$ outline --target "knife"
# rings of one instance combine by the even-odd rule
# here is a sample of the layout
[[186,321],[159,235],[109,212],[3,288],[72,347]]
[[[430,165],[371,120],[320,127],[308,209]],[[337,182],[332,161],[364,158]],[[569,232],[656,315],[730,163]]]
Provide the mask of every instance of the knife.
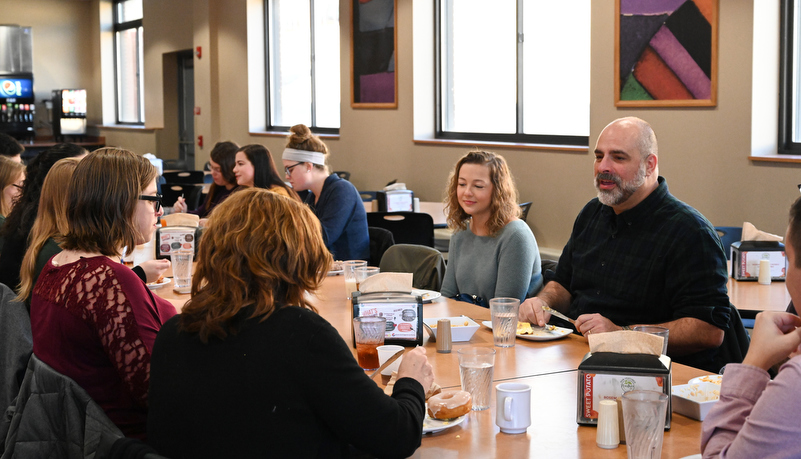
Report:
[[405,353],[405,349],[398,351],[388,359],[377,369],[371,374],[369,376],[371,379],[381,372],[381,371],[385,369],[396,360],[401,357]]
[[575,320],[568,317],[560,312],[553,309],[546,305],[542,306],[543,311],[549,312],[550,314],[555,316],[561,319],[565,320],[569,322],[575,326]]

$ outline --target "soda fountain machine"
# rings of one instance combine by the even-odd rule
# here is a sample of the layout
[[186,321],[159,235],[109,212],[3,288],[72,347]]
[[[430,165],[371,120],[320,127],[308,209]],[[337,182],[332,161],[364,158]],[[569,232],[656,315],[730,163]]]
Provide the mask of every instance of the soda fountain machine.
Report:
[[0,132],[8,134],[18,139],[30,138],[34,137],[34,123],[35,109],[33,87],[33,74],[9,75],[0,75]]
[[86,134],[87,122],[87,93],[85,89],[60,89],[53,91],[52,95],[53,111],[52,109],[53,121],[53,134],[57,140],[63,140],[64,136],[69,135],[80,136]]

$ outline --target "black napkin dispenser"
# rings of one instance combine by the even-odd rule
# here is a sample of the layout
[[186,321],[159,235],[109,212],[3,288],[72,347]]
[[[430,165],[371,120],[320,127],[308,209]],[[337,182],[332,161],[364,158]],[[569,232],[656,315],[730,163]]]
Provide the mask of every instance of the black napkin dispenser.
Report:
[[[385,338],[385,344],[390,345],[415,346],[423,344],[423,301],[421,296],[400,292],[376,292],[368,293],[354,292],[352,297],[353,311],[353,317],[368,316],[381,316],[387,319]],[[352,328],[352,338],[355,348],[355,341]]]
[[765,259],[770,260],[771,272],[771,277],[772,281],[783,281],[786,279],[787,263],[784,244],[777,241],[738,241],[731,244],[732,255],[731,258],[731,275],[735,280],[758,281],[758,273],[760,260]]
[[601,400],[616,400],[626,392],[633,390],[652,390],[665,393],[668,397],[668,403],[666,414],[665,431],[670,429],[672,413],[671,398],[671,360],[667,355],[625,354],[608,352],[586,353],[578,368],[577,387],[577,423],[583,425],[597,425],[598,411]]

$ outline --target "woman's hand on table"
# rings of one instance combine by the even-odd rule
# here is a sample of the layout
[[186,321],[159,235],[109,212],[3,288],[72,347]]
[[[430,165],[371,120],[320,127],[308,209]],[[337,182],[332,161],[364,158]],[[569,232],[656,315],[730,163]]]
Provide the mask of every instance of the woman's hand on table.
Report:
[[408,377],[417,380],[422,386],[424,391],[428,391],[434,380],[433,369],[427,358],[425,348],[421,347],[417,347],[406,352],[404,355],[398,370],[398,379]]
[[742,363],[762,368],[767,371],[771,367],[787,358],[792,352],[801,351],[801,327],[801,318],[795,315],[783,312],[767,312],[757,314],[753,331],[751,335],[751,341],[749,349]]
[[145,273],[147,281],[147,283],[151,283],[157,281],[162,274],[170,267],[170,261],[166,259],[160,260],[151,260],[143,262],[139,265]]
[[173,206],[173,212],[176,213],[186,212],[187,208],[185,200],[183,197],[179,196]]

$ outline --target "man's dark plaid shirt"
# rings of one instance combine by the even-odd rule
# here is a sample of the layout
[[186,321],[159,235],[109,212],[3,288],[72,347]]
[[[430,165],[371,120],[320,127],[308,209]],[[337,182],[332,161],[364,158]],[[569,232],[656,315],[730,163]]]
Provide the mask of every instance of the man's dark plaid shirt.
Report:
[[658,177],[658,188],[634,208],[616,215],[611,207],[601,204],[597,198],[589,202],[576,219],[571,237],[562,254],[553,278],[572,294],[572,302],[568,315],[575,317],[588,313],[599,313],[618,325],[660,323],[687,317],[697,318],[723,329],[728,329],[730,311],[727,290],[728,277],[725,253],[715,230],[708,220],[696,210],[672,196],[663,177]]

